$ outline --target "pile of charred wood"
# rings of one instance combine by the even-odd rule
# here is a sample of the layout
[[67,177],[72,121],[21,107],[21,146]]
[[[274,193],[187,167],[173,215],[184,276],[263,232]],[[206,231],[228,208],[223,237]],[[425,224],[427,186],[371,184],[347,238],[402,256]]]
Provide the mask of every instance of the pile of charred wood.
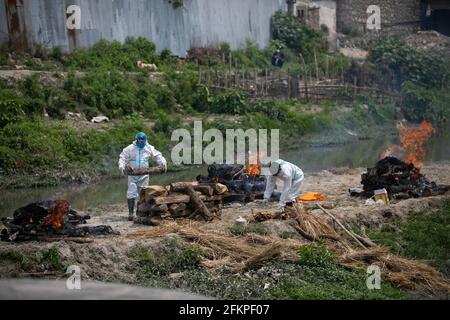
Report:
[[369,198],[373,196],[375,190],[386,189],[390,197],[394,199],[402,199],[424,197],[444,194],[450,190],[450,186],[442,185],[438,185],[434,182],[429,181],[424,175],[420,173],[420,169],[416,167],[411,163],[406,163],[395,157],[390,156],[379,161],[374,168],[368,168],[366,173],[362,174],[363,192],[351,192],[352,195],[357,195]]
[[138,206],[137,216],[134,223],[149,225],[159,225],[163,219],[174,219],[185,218],[197,220],[210,221],[219,216],[224,203],[230,201],[230,195],[227,187],[219,183],[178,182],[166,187],[162,186],[149,186],[142,189]]
[[208,166],[208,176],[198,176],[196,182],[179,182],[173,183],[169,186],[150,186],[142,189],[138,206],[137,216],[134,223],[149,225],[158,225],[165,219],[174,219],[185,218],[204,221],[210,221],[219,216],[224,205],[234,202],[244,203],[253,201],[262,198],[266,183],[264,176],[247,174],[243,165],[230,165],[222,164]]
[[81,215],[70,208],[70,204],[65,200],[50,200],[37,203],[33,203],[18,209],[14,213],[13,218],[4,218],[1,220],[6,229],[2,229],[0,236],[1,241],[44,241],[67,238],[75,238],[79,237],[117,234],[110,226],[103,225],[95,226],[77,226],[81,224],[86,224],[90,217],[89,215]]
[[198,176],[197,179],[200,183],[211,183],[218,182],[226,186],[232,192],[239,194],[246,194],[245,202],[249,202],[261,198],[264,192],[266,185],[266,178],[260,174],[260,170],[256,170],[256,173],[249,174],[249,168],[246,169],[243,165],[232,165],[222,164],[220,165],[212,165],[208,166],[208,176]]

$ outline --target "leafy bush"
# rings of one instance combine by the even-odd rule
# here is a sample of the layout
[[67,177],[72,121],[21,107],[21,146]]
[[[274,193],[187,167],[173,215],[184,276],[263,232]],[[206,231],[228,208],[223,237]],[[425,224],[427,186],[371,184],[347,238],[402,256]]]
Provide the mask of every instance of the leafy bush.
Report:
[[154,131],[157,132],[164,134],[167,138],[170,138],[173,131],[177,129],[182,127],[181,121],[179,117],[178,116],[174,116],[166,115],[160,112],[157,120],[155,124]]
[[447,121],[450,115],[449,100],[450,102],[450,94],[448,90],[436,89],[429,89],[423,86],[415,84],[412,82],[408,81],[403,84],[401,94],[402,94],[403,102],[402,108],[406,119],[415,122],[420,122],[426,119],[435,122],[443,122]]
[[223,114],[223,113],[228,114],[242,114],[243,109],[246,103],[244,92],[239,89],[228,89],[223,92],[213,96],[211,103],[210,111],[214,113]]
[[51,48],[50,56],[54,59],[60,61],[62,60],[63,54],[62,48],[58,46]]
[[447,55],[432,51],[418,50],[407,45],[405,42],[393,37],[389,37],[376,40],[371,49],[369,57],[370,61],[378,65],[380,70],[387,68],[393,75],[396,80],[396,85],[398,88],[406,81],[408,81],[428,87],[428,88],[435,87],[439,88],[446,87],[450,84],[450,59]]
[[313,244],[304,245],[300,247],[299,252],[299,264],[310,267],[335,268],[336,268],[337,264],[335,256],[328,250],[324,244],[312,243]]
[[15,99],[10,99],[6,100],[0,99],[0,128],[2,128],[8,124],[17,122],[25,118],[25,113],[23,109],[23,104],[24,104],[23,100]]
[[312,60],[314,50],[318,51],[323,51],[324,43],[323,35],[319,32],[315,31],[300,21],[294,16],[279,11],[271,18],[271,31],[273,39],[282,41],[287,47],[295,50],[298,52],[302,53],[306,60]]
[[89,49],[78,49],[65,59],[64,65],[67,67],[85,70],[88,69],[99,68],[118,69],[124,71],[138,71],[137,61],[142,61],[146,63],[158,63],[159,59],[156,53],[156,48],[154,44],[143,37],[137,38],[127,38],[124,45],[117,41],[109,42],[105,40],[102,40]]
[[23,121],[15,123],[10,123],[0,130],[0,166],[4,174],[24,173],[31,174],[46,174],[50,171],[60,173],[72,169],[78,169],[82,170],[86,168],[92,173],[98,172],[105,169],[105,166],[116,166],[116,160],[121,150],[132,142],[135,132],[146,132],[153,145],[161,151],[167,153],[170,143],[164,135],[150,131],[138,117],[131,116],[115,127],[105,132],[90,130],[80,133],[62,123],[53,122],[49,124],[38,121]]

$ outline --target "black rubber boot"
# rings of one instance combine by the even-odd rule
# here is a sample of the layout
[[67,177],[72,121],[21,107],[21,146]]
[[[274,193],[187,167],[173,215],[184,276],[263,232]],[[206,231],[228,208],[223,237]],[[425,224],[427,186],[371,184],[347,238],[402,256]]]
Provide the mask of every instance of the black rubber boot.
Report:
[[135,199],[128,199],[128,204],[129,214],[128,219],[129,221],[133,221],[134,217],[134,211],[135,203]]

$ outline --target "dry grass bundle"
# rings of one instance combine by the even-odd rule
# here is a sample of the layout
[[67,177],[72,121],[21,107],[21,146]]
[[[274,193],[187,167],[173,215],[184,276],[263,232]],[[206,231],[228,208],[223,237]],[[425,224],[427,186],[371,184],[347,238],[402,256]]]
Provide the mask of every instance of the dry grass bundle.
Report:
[[210,233],[205,233],[193,228],[183,228],[178,232],[181,237],[189,241],[199,244],[200,246],[212,249],[215,253],[216,257],[222,258],[227,256],[232,258],[237,261],[242,261],[249,258],[255,254],[255,247],[246,242],[245,239]]
[[341,256],[340,260],[343,265],[352,268],[356,268],[373,264],[378,265],[382,270],[386,272],[387,280],[400,288],[411,290],[417,290],[434,295],[442,293],[446,294],[450,293],[450,284],[437,270],[423,262],[419,261],[410,260],[390,254],[387,248],[380,247],[376,247],[368,249],[353,252]]
[[204,252],[208,252],[205,257],[211,259],[202,262],[203,265],[211,269],[216,269],[223,266],[228,267],[236,272],[253,268],[273,259],[278,258],[279,260],[290,261],[298,259],[298,249],[303,243],[297,240],[291,239],[280,242],[278,238],[264,237],[259,236],[259,243],[249,243],[248,238],[236,237],[232,237],[225,235],[214,234],[202,232],[193,228],[184,228],[179,230],[178,234],[186,240],[194,242],[203,248]]
[[321,238],[325,238],[334,240],[338,241],[341,239],[334,229],[330,226],[322,219],[307,212],[304,208],[302,204],[295,203],[292,207],[286,208],[286,211],[290,211],[296,214],[296,219],[297,225],[295,225],[296,230],[303,236],[307,239],[311,241],[316,241]]
[[251,257],[245,262],[244,269],[245,270],[251,269],[262,265],[264,262],[269,261],[275,258],[280,256],[281,252],[284,247],[280,242],[276,242],[268,246],[259,253]]

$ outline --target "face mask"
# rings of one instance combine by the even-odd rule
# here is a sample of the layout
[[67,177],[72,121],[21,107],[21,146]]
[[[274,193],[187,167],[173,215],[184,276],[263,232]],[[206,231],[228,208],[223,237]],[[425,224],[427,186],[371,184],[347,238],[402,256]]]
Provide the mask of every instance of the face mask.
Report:
[[142,149],[146,146],[146,142],[144,141],[137,141],[136,144],[138,148]]

